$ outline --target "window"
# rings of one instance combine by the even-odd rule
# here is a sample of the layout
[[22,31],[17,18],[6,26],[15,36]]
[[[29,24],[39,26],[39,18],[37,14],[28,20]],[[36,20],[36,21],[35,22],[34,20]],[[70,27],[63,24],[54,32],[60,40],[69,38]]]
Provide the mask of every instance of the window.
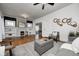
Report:
[[27,21],[27,26],[28,28],[32,28],[33,24],[33,22],[31,21]]
[[5,20],[5,26],[11,26],[15,27],[15,21],[7,20]]
[[4,16],[4,20],[5,24],[4,22],[5,26],[10,26],[15,27],[16,22],[16,18],[15,18]]
[[32,27],[32,23],[27,23],[27,27]]

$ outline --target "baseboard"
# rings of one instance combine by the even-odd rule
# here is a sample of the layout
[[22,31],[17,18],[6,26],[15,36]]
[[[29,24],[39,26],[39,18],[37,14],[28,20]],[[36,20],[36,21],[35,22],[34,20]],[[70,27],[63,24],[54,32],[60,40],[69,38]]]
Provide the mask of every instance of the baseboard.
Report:
[[59,42],[66,43],[68,42],[63,41],[59,41]]

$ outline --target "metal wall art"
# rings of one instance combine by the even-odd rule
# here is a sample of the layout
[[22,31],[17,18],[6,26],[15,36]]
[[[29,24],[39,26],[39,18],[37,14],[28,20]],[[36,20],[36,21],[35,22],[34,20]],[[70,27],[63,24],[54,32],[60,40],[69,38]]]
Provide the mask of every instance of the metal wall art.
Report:
[[61,22],[60,23],[60,19],[54,18],[53,22],[59,24],[57,25],[63,26]]
[[63,18],[65,19],[62,19],[62,23],[67,23],[67,18]]
[[69,23],[72,21],[72,18],[68,18],[66,22]]
[[62,23],[67,23],[71,22],[72,18],[64,18],[63,20],[62,18]]
[[56,23],[60,21],[60,19],[54,18],[53,22]]
[[62,26],[64,25],[60,22],[57,22],[58,25]]
[[71,22],[71,26],[76,27],[77,27],[77,23],[74,21],[75,22]]
[[[64,23],[66,23],[71,26],[76,27],[77,27],[77,22],[73,21],[72,22],[72,18],[64,18],[61,20],[57,18],[54,18],[53,22],[59,24],[57,25],[63,26]],[[63,22],[60,22],[61,21]]]

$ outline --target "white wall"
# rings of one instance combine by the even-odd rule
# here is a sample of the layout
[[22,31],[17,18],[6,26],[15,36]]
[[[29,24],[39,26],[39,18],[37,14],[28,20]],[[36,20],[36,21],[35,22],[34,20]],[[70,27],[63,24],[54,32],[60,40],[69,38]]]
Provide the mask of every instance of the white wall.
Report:
[[77,28],[70,26],[66,24],[63,24],[63,26],[60,26],[54,23],[53,24],[53,20],[54,18],[58,18],[62,19],[66,17],[67,18],[72,17],[72,18],[73,21],[77,21],[78,25],[79,23],[79,4],[72,4],[70,5],[65,7],[59,10],[45,16],[35,20],[34,23],[42,22],[42,34],[43,36],[47,36],[51,33],[53,32],[51,31],[59,31],[60,33],[60,40],[63,41],[68,41],[68,35],[70,31],[76,31]]
[[[24,30],[32,33],[30,34],[34,34],[34,25],[32,28],[28,28],[26,27],[22,29],[26,29]],[[19,21],[24,22],[25,22],[26,25],[26,20],[28,19],[18,18],[17,17],[17,22],[18,20],[17,25]],[[19,30],[21,29],[20,27]]]
[[23,28],[18,27],[14,28],[16,29],[15,35],[16,37],[20,37],[20,31],[24,31],[25,33],[25,35],[27,35],[26,30],[27,32],[27,28]]
[[0,40],[1,42],[4,37],[5,39],[4,27],[4,21],[2,17],[2,12],[0,10]]
[[0,40],[2,40],[2,28],[1,19],[1,15],[0,17]]
[[[34,34],[33,28],[35,27],[31,28],[23,27],[17,27],[20,26],[18,25],[19,23],[20,22],[24,22],[26,25],[26,19],[20,18],[16,18],[17,20],[17,24],[18,26],[16,27],[5,27],[5,33],[7,33],[5,36],[6,37],[20,37],[20,31],[24,31],[26,36],[27,34],[27,30],[29,35],[30,31],[32,35],[33,34]],[[9,33],[13,33],[12,34],[11,36],[7,34]],[[11,29],[11,30],[10,31],[10,29]]]

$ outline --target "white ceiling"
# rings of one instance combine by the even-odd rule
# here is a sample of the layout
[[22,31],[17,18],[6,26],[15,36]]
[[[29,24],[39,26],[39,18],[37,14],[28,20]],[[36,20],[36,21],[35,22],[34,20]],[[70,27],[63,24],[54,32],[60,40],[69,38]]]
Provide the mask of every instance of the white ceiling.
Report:
[[45,16],[45,15],[60,9],[66,6],[70,5],[70,3],[55,3],[55,5],[53,6],[46,4],[44,10],[42,10],[42,4],[39,4],[35,6],[34,7],[33,3],[1,3],[0,6],[2,11],[4,15],[6,15],[14,17],[20,17],[22,13],[23,14],[28,14],[30,16],[29,19],[36,19],[40,17]]

